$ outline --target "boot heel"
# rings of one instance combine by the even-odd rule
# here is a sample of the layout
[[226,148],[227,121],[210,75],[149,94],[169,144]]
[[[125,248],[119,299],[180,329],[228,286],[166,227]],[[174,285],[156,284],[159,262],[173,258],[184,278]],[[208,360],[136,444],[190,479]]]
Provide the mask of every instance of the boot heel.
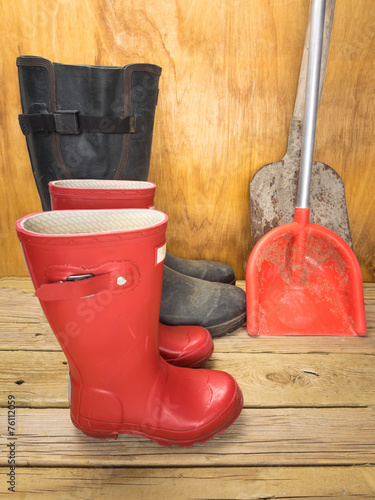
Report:
[[117,439],[119,433],[106,429],[100,430],[96,429],[94,430],[90,430],[88,424],[84,425],[79,417],[74,416],[71,411],[70,417],[73,424],[76,428],[84,434],[89,437],[100,439]]

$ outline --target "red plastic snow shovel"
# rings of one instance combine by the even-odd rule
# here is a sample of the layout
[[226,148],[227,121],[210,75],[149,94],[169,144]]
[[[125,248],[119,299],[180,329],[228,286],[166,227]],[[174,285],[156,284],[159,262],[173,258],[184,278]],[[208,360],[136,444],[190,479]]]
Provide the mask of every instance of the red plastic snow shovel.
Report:
[[248,261],[246,277],[247,293],[247,331],[251,335],[365,335],[366,331],[362,278],[358,262],[353,252],[347,243],[335,233],[325,227],[309,222],[309,198],[315,136],[323,28],[325,5],[325,0],[314,0],[312,9],[310,43],[301,162],[294,222],[282,225],[270,231],[258,241],[251,253]]

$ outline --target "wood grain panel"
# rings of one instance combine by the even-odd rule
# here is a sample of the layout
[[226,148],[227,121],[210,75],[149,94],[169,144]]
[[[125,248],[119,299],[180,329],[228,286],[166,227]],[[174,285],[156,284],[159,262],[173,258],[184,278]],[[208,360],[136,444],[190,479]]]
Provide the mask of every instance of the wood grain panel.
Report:
[[[369,408],[302,409],[245,409],[234,424],[222,434],[205,443],[186,448],[166,448],[146,439],[135,436],[122,435],[116,440],[100,440],[86,436],[73,426],[67,409],[26,409],[18,408],[16,416],[16,461],[19,466],[46,467],[100,467],[139,466],[146,467],[211,466],[316,465],[361,465],[375,463],[375,413]],[[7,422],[7,409],[0,409],[0,422]],[[2,429],[0,439],[1,448],[5,449],[7,437]],[[0,466],[7,465],[7,457],[5,453],[0,456]]]
[[[18,127],[17,118],[20,108],[15,58],[21,54],[40,55],[61,63],[119,65],[137,62],[151,62],[162,66],[159,103],[157,108],[150,177],[157,185],[156,206],[169,215],[168,243],[170,251],[182,257],[216,259],[232,264],[239,279],[243,279],[250,246],[248,185],[252,175],[264,164],[279,160],[285,152],[289,120],[292,114],[309,0],[248,1],[244,0],[180,0],[123,2],[119,0],[19,0],[4,3],[0,20],[1,58],[0,76],[3,84],[0,100],[1,111],[0,218],[1,263],[0,275],[27,275],[14,228],[14,221],[23,215],[41,209],[32,175],[25,141]],[[375,6],[373,0],[358,0],[355,5],[349,0],[342,0],[337,4],[325,85],[318,120],[316,159],[329,163],[345,180],[349,213],[355,249],[366,281],[374,281],[374,248],[375,178],[372,173],[375,156],[373,142],[375,123],[374,46]]]
[[[227,500],[253,500],[279,498],[287,499],[306,498],[306,493],[312,498],[374,499],[375,495],[375,468],[370,466],[343,467],[291,467],[265,468],[255,467],[189,468],[103,468],[59,468],[51,467],[45,468],[23,467],[17,468],[17,481],[16,492],[28,499],[52,498],[56,500],[83,498],[87,500],[100,498],[105,499],[162,500],[188,499],[201,500],[214,499]],[[1,484],[6,484],[6,469],[0,469]]]

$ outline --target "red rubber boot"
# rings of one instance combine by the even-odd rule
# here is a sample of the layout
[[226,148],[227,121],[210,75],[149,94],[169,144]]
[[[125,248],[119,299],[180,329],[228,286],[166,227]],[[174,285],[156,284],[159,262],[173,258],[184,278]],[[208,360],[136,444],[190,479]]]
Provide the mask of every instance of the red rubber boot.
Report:
[[16,228],[36,291],[46,316],[68,360],[71,383],[70,409],[73,424],[89,436],[103,438],[116,438],[118,434],[133,434],[151,439],[163,445],[187,446],[206,441],[230,426],[241,412],[243,401],[241,392],[235,380],[227,373],[205,369],[197,370],[170,365],[160,357],[158,341],[158,320],[161,301],[163,264],[167,216],[157,210],[122,210],[53,211],[30,215],[17,221]]
[[[134,208],[154,208],[154,198],[156,185],[150,182],[118,180],[103,180],[69,179],[49,182],[49,186],[52,208],[56,210],[79,209],[111,209]],[[214,343],[208,330],[200,326],[169,326],[159,323],[159,347],[161,356],[171,364],[178,366],[199,367],[212,355],[214,348]]]

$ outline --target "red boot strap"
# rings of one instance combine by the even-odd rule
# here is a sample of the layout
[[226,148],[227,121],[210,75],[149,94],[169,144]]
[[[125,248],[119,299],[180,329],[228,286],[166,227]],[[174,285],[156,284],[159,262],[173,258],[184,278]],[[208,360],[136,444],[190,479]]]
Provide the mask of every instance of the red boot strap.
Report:
[[110,274],[103,274],[101,275],[93,276],[86,279],[80,280],[65,281],[61,282],[44,284],[40,288],[36,290],[35,294],[40,300],[49,301],[76,299],[96,294],[111,288],[110,278]]
[[128,261],[120,262],[107,262],[95,268],[90,270],[77,267],[57,266],[51,266],[46,272],[46,280],[50,282],[43,284],[36,290],[35,294],[40,300],[47,301],[51,301],[77,299],[94,295],[107,291],[109,293],[113,294],[129,292],[138,286],[140,279],[140,272],[138,267],[134,262]]

